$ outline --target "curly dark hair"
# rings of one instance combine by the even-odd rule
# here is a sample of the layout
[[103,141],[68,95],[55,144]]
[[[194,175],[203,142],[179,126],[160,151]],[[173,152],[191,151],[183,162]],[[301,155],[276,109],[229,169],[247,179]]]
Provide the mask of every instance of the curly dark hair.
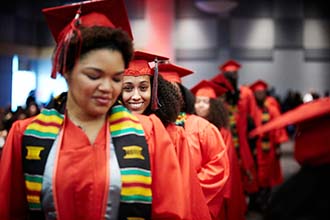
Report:
[[215,99],[211,98],[210,100],[210,104],[209,113],[206,119],[213,124],[218,128],[223,128],[221,127],[229,128],[229,114],[223,102],[219,99]]
[[[64,59],[65,47],[61,47],[60,55],[59,59],[65,64],[65,71],[71,72],[77,60],[76,61],[76,57],[83,58],[85,54],[93,50],[107,48],[113,50],[119,51],[122,55],[125,63],[125,68],[127,68],[131,59],[133,55],[133,45],[132,41],[129,36],[124,30],[100,26],[86,27],[82,26],[79,28],[81,35],[81,43],[76,35],[72,37],[67,50],[65,62]],[[63,70],[62,65],[59,70]],[[57,48],[53,51],[55,52]]]
[[195,102],[195,97],[193,93],[187,88],[181,84],[179,82],[178,86],[179,85],[181,93],[183,100],[183,106],[181,108],[181,112],[184,112],[190,114],[194,114],[195,112],[194,104]]
[[[160,107],[156,110],[152,110],[151,107],[151,102],[148,107],[143,114],[148,115],[152,114],[153,113],[161,120],[165,127],[176,120],[180,112],[180,102],[179,95],[176,90],[174,85],[171,83],[167,81],[160,75],[158,77],[158,107]],[[153,75],[150,80],[153,82]],[[152,87],[151,90],[152,92]],[[151,96],[153,95],[152,93]]]

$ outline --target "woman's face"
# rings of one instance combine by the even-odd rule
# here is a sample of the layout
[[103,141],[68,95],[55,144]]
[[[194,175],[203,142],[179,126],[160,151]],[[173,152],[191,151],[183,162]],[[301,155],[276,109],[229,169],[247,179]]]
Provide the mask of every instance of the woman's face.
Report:
[[75,65],[71,73],[65,74],[64,75],[68,83],[68,93],[67,110],[73,114],[78,114],[82,117],[92,118],[104,116],[116,101],[120,93],[121,93],[123,73],[125,68],[124,61],[122,55],[119,51],[106,49],[96,49],[98,50],[93,50],[84,55]]
[[195,104],[195,108],[196,114],[202,117],[207,117],[209,113],[210,103],[210,98],[208,97],[201,96],[197,96],[196,99]]
[[150,76],[146,75],[141,75],[143,76],[124,76],[123,83],[122,99],[124,104],[130,111],[135,112],[139,114],[142,114],[146,109],[149,105],[151,100],[151,87]]

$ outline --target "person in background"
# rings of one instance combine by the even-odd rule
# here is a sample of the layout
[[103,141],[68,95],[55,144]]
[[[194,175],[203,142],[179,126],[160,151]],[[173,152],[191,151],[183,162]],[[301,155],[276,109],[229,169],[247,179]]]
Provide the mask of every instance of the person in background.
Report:
[[298,172],[294,174],[289,178],[273,192],[270,199],[270,203],[266,211],[264,219],[269,220],[281,219],[282,220],[298,220],[302,219],[307,220],[326,219],[330,219],[329,205],[330,203],[330,155],[329,146],[330,124],[330,98],[319,98],[319,99],[303,104],[293,109],[288,111],[275,119],[257,128],[250,133],[251,136],[259,136],[265,133],[282,128],[290,124],[296,125],[296,134],[294,138],[294,156],[296,160],[301,166]]
[[183,219],[183,187],[176,183],[182,181],[179,164],[176,159],[174,147],[161,122],[157,117],[135,116],[117,101],[122,89],[122,80],[124,71],[128,66],[133,54],[132,38],[124,1],[90,1],[44,9],[43,11],[56,43],[53,60],[52,78],[61,73],[68,83],[68,90],[57,97],[36,116],[15,122],[8,135],[0,163],[0,219],[60,219],[67,220],[78,219],[82,220],[109,219]]
[[174,144],[183,177],[183,184],[186,206],[186,215],[185,219],[205,220],[210,219],[208,208],[194,167],[191,158],[187,142],[185,133],[183,128],[175,125],[175,121],[180,111],[180,99],[173,85],[159,76],[155,72],[151,67],[149,63],[153,62],[157,59],[157,63],[168,58],[140,51],[135,51],[133,60],[130,63],[124,74],[123,82],[122,101],[125,106],[134,113],[148,115],[154,114],[161,120],[172,140]]
[[[282,113],[284,113],[295,108],[304,103],[303,100],[301,93],[298,91],[296,91],[289,89],[282,103]],[[293,139],[293,138],[295,131],[295,126],[293,125],[288,125],[286,128],[287,131],[290,138]]]
[[234,60],[228,60],[218,68],[222,71],[210,80],[227,88],[228,81],[232,87],[225,94],[225,104],[229,112],[230,129],[231,129],[235,147],[241,168],[241,177],[245,193],[252,199],[254,193],[258,192],[258,188],[256,172],[256,164],[252,153],[255,148],[255,140],[248,137],[248,132],[254,128],[256,124],[254,120],[257,106],[252,92],[248,86],[238,86],[238,72],[241,66],[239,63]]
[[[288,136],[285,129],[277,129],[279,130],[274,130],[258,138],[256,148],[253,153],[257,163],[257,174],[259,190],[256,194],[256,198],[251,201],[256,203],[251,205],[256,211],[264,212],[267,207],[270,195],[273,187],[283,183],[283,177],[280,162],[281,149],[280,148],[281,143],[288,141]],[[254,94],[257,103],[256,126],[260,126],[268,122],[273,120],[281,115],[280,111],[276,103],[275,103],[267,96],[268,84],[262,80],[258,80],[250,85],[250,87]]]
[[223,208],[221,211],[221,219],[232,220],[244,220],[247,207],[240,174],[240,169],[232,137],[229,126],[229,116],[226,108],[222,100],[218,98],[227,91],[227,89],[216,84],[211,81],[203,80],[190,89],[196,98],[195,107],[196,114],[206,119],[217,127],[220,131],[224,139],[227,149],[228,156],[230,164],[230,175],[224,189],[224,203]]
[[185,130],[187,136],[188,144],[191,153],[194,166],[197,172],[198,178],[204,193],[206,200],[212,219],[221,219],[221,210],[223,205],[224,189],[225,185],[230,174],[230,170],[227,152],[227,148],[219,131],[218,128],[206,120],[194,114],[194,95],[186,88],[181,83],[181,78],[194,72],[193,71],[168,62],[169,63],[160,63],[158,67],[159,73],[166,80],[173,83],[180,96],[181,103],[180,110],[181,112],[175,124],[182,126]]
[[40,109],[37,103],[35,102],[30,102],[28,106],[27,106],[25,111],[26,113],[26,117],[31,117],[39,114],[40,113]]

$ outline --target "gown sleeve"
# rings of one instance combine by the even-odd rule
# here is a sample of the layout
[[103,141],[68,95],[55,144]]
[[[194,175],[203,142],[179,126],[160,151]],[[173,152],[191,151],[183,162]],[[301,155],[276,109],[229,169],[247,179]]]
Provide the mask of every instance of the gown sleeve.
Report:
[[220,210],[223,204],[224,187],[230,174],[230,170],[227,152],[227,147],[226,147],[220,132],[217,127],[203,119],[199,119],[195,116],[192,120],[198,120],[199,122],[191,125],[195,129],[199,129],[199,136],[202,153],[202,164],[201,168],[198,172],[198,177],[204,193],[212,218],[218,218],[220,214]]
[[182,177],[178,160],[176,155],[175,148],[165,128],[160,120],[154,115],[147,116],[137,115],[141,122],[144,129],[149,149],[151,165],[152,179],[152,219],[184,219],[185,211],[184,194],[182,182]]
[[12,126],[6,139],[1,158],[0,163],[0,188],[1,186],[0,195],[0,219],[12,220],[27,219],[27,212],[28,208],[26,199],[25,188],[22,165],[22,157],[21,155],[22,141],[21,141],[23,133],[26,127],[31,119],[30,119],[16,121]]
[[187,206],[188,211],[187,215],[187,219],[196,220],[207,220],[211,219],[206,200],[199,182],[195,168],[192,159],[187,140],[187,137],[183,127],[177,126],[172,124],[166,127],[166,128],[172,140],[176,147],[176,151],[180,166],[183,179],[183,184],[186,196],[185,199]]

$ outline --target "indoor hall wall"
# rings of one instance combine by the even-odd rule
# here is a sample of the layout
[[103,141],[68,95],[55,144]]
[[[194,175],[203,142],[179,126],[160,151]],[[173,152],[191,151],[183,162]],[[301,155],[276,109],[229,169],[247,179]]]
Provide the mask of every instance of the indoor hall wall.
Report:
[[284,1],[280,0],[268,1],[252,1],[240,1],[238,8],[226,15],[199,15],[193,8],[185,7],[184,16],[178,16],[176,24],[176,45],[177,63],[195,71],[194,75],[183,78],[183,83],[189,88],[196,84],[202,79],[209,79],[219,72],[218,66],[227,60],[232,58],[238,60],[242,65],[239,81],[240,84],[249,84],[260,78],[266,80],[270,85],[275,87],[278,94],[284,96],[289,88],[305,93],[312,89],[323,95],[324,91],[330,89],[330,14],[325,11],[329,7],[329,3],[317,1],[310,2],[297,0],[293,1]]

